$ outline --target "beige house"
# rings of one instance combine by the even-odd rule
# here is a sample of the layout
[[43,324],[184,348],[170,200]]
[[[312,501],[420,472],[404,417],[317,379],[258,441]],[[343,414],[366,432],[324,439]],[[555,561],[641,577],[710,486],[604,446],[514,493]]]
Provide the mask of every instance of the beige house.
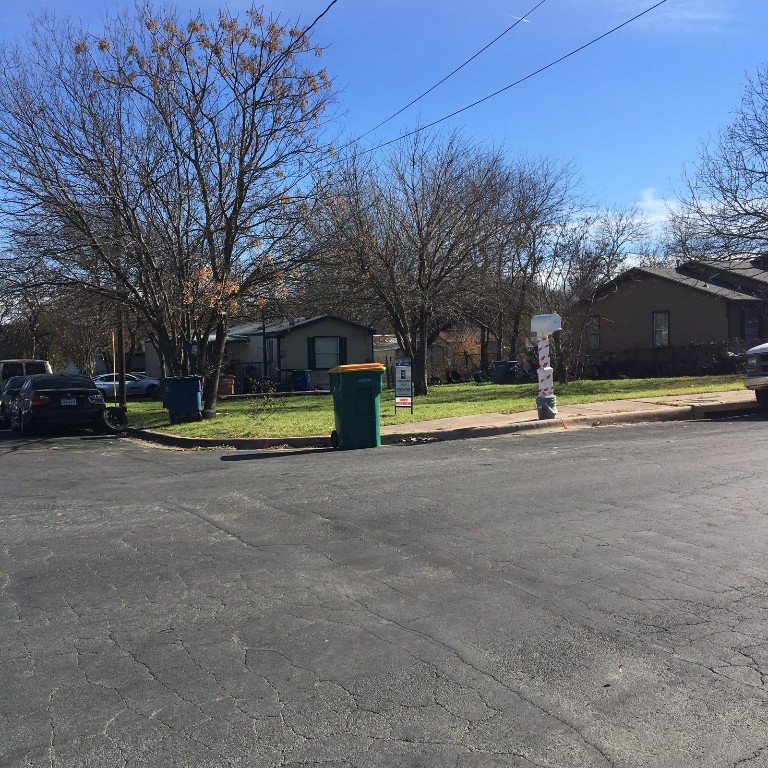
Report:
[[689,268],[633,268],[601,287],[593,300],[580,305],[577,323],[584,326],[581,342],[582,359],[591,370],[601,376],[618,375],[656,375],[689,373],[728,368],[729,355],[756,343],[764,336],[765,304],[759,285],[745,284],[734,287],[735,275],[723,275],[722,267],[716,275],[703,275]]
[[327,370],[342,364],[373,362],[373,339],[374,329],[330,315],[324,315],[311,318],[246,323],[231,327],[228,332],[225,354],[225,372],[235,375],[237,391],[242,391],[246,379],[253,381],[268,379],[278,383],[284,388],[304,389],[308,378],[313,389],[326,389],[329,383]]

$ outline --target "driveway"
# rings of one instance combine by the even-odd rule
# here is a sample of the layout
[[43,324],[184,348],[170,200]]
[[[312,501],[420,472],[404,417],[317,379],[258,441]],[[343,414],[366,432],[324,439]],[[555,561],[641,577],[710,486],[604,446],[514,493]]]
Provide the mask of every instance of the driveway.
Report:
[[0,765],[5,767],[217,766],[451,767],[582,766],[768,766],[768,565],[768,520],[764,508],[768,440],[764,416],[720,422],[686,422],[482,439],[351,452],[290,454],[162,450],[130,440],[84,435],[19,440],[0,432],[0,622]]

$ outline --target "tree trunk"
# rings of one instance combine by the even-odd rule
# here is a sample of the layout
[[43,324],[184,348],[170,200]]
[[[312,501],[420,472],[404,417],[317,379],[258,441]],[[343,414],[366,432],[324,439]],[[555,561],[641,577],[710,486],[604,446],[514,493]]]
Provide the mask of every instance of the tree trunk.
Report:
[[412,360],[412,379],[414,391],[414,395],[428,395],[426,363],[426,355],[427,351],[425,345],[421,345],[415,350],[415,354]]
[[223,321],[218,321],[216,328],[216,333],[210,365],[210,372],[204,381],[203,399],[204,401],[204,411],[209,415],[215,415],[218,395],[218,389],[220,373],[223,362],[226,340],[226,327]]
[[503,347],[504,325],[504,313],[502,309],[498,316],[496,328],[496,345],[495,360],[503,360]]

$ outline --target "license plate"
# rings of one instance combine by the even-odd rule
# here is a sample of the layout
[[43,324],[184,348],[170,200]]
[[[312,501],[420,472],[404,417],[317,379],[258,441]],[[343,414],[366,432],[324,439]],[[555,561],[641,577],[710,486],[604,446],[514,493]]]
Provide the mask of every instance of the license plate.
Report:
[[75,398],[62,398],[61,401],[61,405],[64,406],[73,406],[77,405],[77,399]]

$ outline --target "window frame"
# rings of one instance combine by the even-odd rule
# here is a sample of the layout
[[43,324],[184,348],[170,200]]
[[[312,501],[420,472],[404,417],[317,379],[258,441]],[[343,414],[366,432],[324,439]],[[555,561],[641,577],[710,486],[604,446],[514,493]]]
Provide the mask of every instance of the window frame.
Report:
[[587,352],[599,351],[601,347],[601,315],[590,315],[587,320],[586,329]]
[[[338,335],[320,335],[307,338],[308,350],[308,369],[313,370],[329,370],[337,366],[346,364],[347,358],[347,337]],[[329,352],[317,351],[317,342],[319,341],[332,340],[336,341],[336,353]],[[325,364],[332,361],[327,358],[335,355],[336,362],[330,365]],[[318,364],[318,355],[326,356],[320,361],[324,364]]]
[[[670,338],[670,310],[654,310],[652,313],[652,349],[664,349],[671,347]],[[663,342],[659,343],[657,334],[664,334],[665,338]],[[657,318],[665,320],[664,324],[657,324]]]

